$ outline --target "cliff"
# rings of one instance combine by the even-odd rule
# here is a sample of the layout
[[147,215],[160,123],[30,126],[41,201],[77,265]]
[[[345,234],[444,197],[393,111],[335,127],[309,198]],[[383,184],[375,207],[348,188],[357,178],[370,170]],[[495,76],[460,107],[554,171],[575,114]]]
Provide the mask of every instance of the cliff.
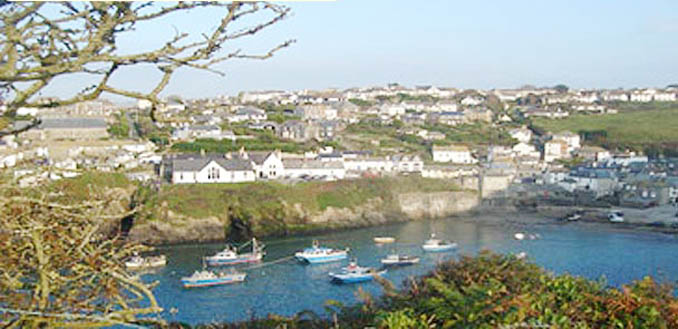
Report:
[[390,178],[386,179],[315,183],[296,186],[281,186],[274,183],[258,183],[240,186],[227,185],[217,186],[173,186],[155,196],[155,200],[145,203],[146,213],[135,221],[129,232],[129,239],[150,244],[166,244],[246,239],[253,235],[259,237],[310,233],[335,229],[371,226],[391,222],[452,216],[470,211],[478,205],[477,192],[461,190],[449,182],[439,180],[435,182],[420,178]]

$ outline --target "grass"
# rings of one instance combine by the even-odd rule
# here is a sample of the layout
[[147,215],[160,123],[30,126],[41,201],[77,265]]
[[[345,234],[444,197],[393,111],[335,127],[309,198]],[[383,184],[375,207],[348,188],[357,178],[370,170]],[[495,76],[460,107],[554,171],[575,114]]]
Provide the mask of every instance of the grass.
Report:
[[53,191],[58,191],[63,193],[78,200],[87,200],[90,196],[90,192],[92,189],[113,188],[125,188],[129,187],[133,184],[123,173],[107,173],[90,171],[83,173],[77,177],[64,179],[52,182],[49,187]]
[[641,150],[651,148],[675,148],[678,143],[678,129],[674,129],[678,123],[678,105],[670,108],[640,110],[609,115],[574,115],[566,119],[560,120],[537,119],[533,122],[535,126],[553,132],[558,132],[567,130],[578,133],[589,131],[605,131],[607,136],[588,143],[611,148],[630,148],[636,150]]

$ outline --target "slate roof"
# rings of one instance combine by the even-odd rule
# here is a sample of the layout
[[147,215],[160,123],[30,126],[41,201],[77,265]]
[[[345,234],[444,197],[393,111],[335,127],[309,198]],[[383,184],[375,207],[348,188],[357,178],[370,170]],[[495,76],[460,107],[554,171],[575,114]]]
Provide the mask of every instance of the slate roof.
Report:
[[344,164],[340,161],[329,161],[325,162],[317,160],[311,160],[289,159],[283,160],[283,164],[286,169],[344,169]]
[[77,129],[100,128],[108,128],[105,119],[95,118],[44,118],[39,126],[40,129]]
[[251,162],[241,159],[227,159],[223,157],[206,156],[204,157],[181,159],[173,159],[173,171],[200,171],[213,160],[215,162],[225,169],[230,171],[235,170],[253,170]]

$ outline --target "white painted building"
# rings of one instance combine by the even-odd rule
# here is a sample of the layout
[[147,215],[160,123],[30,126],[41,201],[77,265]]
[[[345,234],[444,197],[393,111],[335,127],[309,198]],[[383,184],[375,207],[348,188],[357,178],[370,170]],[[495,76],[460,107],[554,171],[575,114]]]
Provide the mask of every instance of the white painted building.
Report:
[[198,158],[176,159],[172,161],[172,183],[176,184],[195,183],[229,183],[248,182],[255,181],[255,174],[251,162],[240,159],[227,159],[223,157],[196,157]]
[[553,140],[558,139],[562,140],[566,142],[568,146],[567,152],[569,153],[574,151],[580,148],[581,146],[581,138],[578,134],[570,132],[571,131],[565,131],[553,135]]
[[467,146],[463,145],[458,145],[442,146],[434,145],[432,148],[433,161],[438,162],[449,162],[463,164],[470,164],[478,162],[471,154],[470,150]]
[[239,156],[242,159],[251,161],[254,170],[256,174],[257,179],[276,179],[286,175],[286,169],[283,164],[281,152],[280,151],[268,152],[258,152],[248,153],[241,149]]
[[544,162],[552,162],[557,159],[567,158],[569,156],[568,147],[568,143],[563,140],[559,139],[553,139],[555,140],[547,141],[544,145]]
[[532,131],[525,127],[521,127],[523,128],[516,128],[509,131],[509,135],[520,142],[525,143],[529,143],[532,137]]
[[301,178],[305,177],[318,178],[323,178],[327,180],[333,180],[344,179],[346,174],[346,170],[342,161],[326,161],[302,159],[284,159],[283,162],[285,169],[285,177],[290,178]]

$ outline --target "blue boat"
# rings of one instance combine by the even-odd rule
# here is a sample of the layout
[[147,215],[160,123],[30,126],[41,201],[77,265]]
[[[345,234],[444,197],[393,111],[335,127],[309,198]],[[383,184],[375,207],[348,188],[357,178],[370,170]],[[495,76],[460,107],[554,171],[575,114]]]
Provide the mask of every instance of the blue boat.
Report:
[[240,282],[245,281],[246,273],[237,272],[225,273],[215,273],[211,271],[196,271],[189,277],[183,277],[181,281],[184,288],[203,287],[228,284]]
[[348,249],[344,250],[341,250],[324,247],[319,246],[318,241],[313,241],[312,247],[306,248],[303,250],[295,253],[295,258],[301,262],[310,263],[324,263],[342,260],[348,258]]
[[373,280],[375,276],[379,276],[385,274],[386,270],[379,271],[369,267],[362,267],[358,266],[355,262],[351,262],[348,266],[343,268],[341,272],[337,273],[330,272],[329,275],[331,278],[332,282],[339,283],[357,283],[362,282],[369,281]]

